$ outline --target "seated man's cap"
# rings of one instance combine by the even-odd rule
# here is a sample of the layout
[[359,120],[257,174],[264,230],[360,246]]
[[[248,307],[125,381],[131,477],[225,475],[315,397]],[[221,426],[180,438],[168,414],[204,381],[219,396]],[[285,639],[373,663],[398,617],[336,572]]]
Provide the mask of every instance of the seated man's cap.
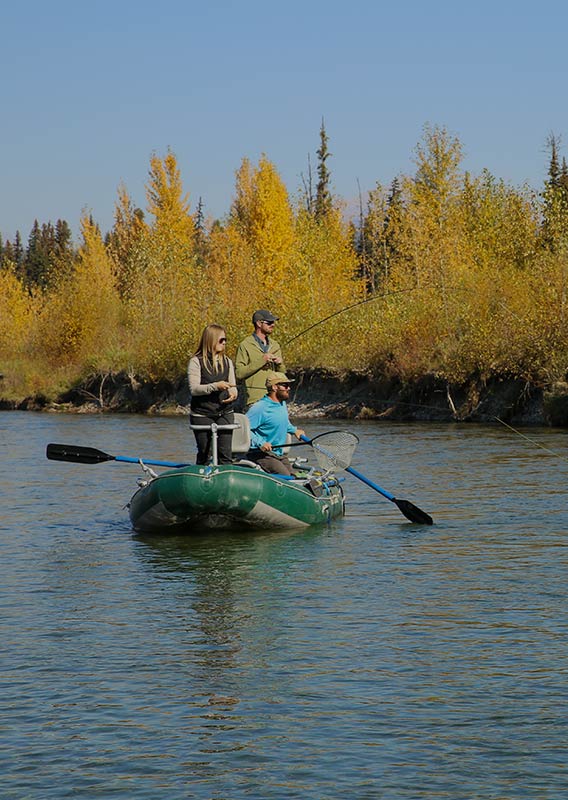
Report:
[[266,386],[269,390],[273,385],[278,384],[290,383],[294,382],[294,379],[287,378],[286,374],[280,372],[276,372],[270,374],[266,381]]
[[278,321],[279,318],[266,309],[262,309],[254,312],[252,319],[253,325],[257,322],[261,321],[272,322]]

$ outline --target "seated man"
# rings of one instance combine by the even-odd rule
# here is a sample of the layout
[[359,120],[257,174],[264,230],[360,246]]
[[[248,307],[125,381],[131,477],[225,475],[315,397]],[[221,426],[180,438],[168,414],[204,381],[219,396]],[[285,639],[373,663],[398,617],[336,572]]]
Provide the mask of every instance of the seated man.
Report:
[[305,432],[290,423],[286,402],[289,396],[291,380],[283,373],[278,372],[270,374],[266,381],[267,394],[250,407],[246,415],[249,419],[251,436],[251,449],[246,457],[256,463],[267,472],[285,475],[293,475],[292,466],[280,447],[274,446],[285,443],[287,433],[293,433],[299,439]]

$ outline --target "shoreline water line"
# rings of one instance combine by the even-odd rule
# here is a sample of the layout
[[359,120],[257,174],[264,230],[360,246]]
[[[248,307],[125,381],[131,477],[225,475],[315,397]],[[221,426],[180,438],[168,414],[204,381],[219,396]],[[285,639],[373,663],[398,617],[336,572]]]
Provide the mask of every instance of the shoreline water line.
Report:
[[[459,422],[529,426],[568,427],[568,383],[558,382],[547,387],[536,386],[522,380],[509,378],[485,380],[473,378],[461,384],[452,384],[434,375],[427,375],[407,383],[367,373],[352,371],[336,371],[320,368],[288,370],[295,379],[294,390],[289,405],[291,415],[301,418],[349,419],[406,422]],[[0,410],[24,410],[77,413],[130,413],[156,415],[188,414],[190,396],[185,375],[173,381],[163,379],[154,381],[124,372],[93,374],[52,401],[41,395],[14,400],[0,399]]]

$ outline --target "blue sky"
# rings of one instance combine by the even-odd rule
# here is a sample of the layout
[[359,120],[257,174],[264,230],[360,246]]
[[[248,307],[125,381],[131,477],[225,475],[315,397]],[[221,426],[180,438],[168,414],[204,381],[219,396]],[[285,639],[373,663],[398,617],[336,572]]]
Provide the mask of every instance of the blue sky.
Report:
[[394,4],[375,0],[289,0],[285,3],[176,0],[159,3],[98,0],[94,3],[24,0],[3,7],[0,29],[0,86],[2,102],[0,143],[0,234],[11,239],[18,228],[26,240],[33,222],[66,219],[76,234],[82,209],[89,210],[105,232],[111,227],[118,183],[124,182],[137,206],[145,207],[144,186],[152,153],[165,154],[169,148],[176,154],[193,210],[201,195],[207,213],[217,218],[227,213],[233,196],[235,172],[245,155],[256,162],[263,151],[276,166],[292,195],[300,188],[310,154],[314,167],[322,116],[330,139],[332,181],[335,192],[350,203],[379,182],[387,184],[399,173],[413,173],[413,152],[426,122],[444,126],[464,144],[464,168],[478,174],[484,167],[512,184],[540,187],[549,162],[545,144],[550,131],[568,140],[566,28],[568,5],[560,2],[475,2],[400,0]]

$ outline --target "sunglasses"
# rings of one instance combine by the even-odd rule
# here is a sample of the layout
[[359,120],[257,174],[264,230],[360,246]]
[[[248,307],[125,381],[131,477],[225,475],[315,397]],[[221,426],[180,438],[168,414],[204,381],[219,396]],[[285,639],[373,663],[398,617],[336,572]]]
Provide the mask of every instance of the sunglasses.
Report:
[[263,323],[269,325],[274,325],[275,323],[275,321],[262,320]]
[[287,389],[290,389],[290,384],[286,383],[281,383],[276,385],[280,386],[279,387]]
[[226,343],[226,337],[223,337],[218,340],[218,343]]

